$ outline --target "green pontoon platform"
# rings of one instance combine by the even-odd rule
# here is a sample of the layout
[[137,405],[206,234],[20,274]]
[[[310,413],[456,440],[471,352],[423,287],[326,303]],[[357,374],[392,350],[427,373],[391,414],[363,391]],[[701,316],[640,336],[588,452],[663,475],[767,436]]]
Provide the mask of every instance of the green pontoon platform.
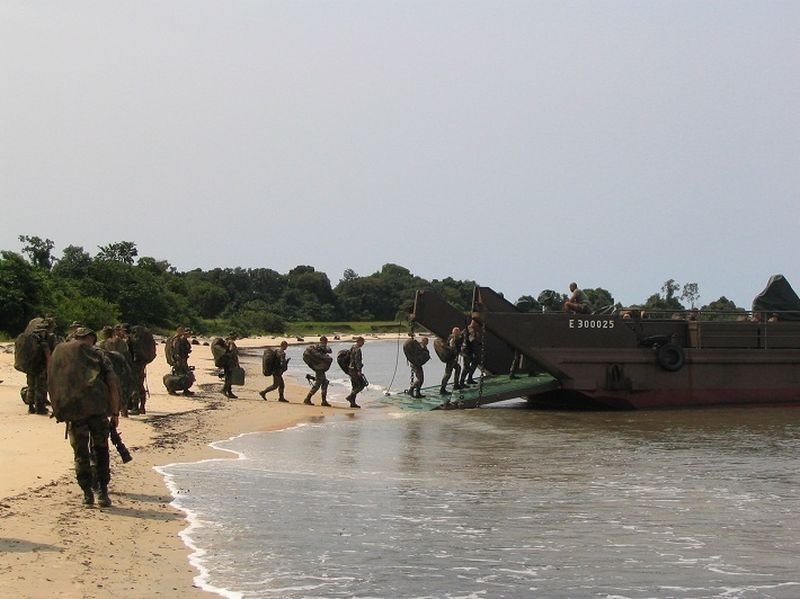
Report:
[[446,400],[450,399],[450,408],[475,408],[489,404],[514,398],[523,398],[559,388],[558,380],[547,374],[531,375],[522,375],[513,379],[506,375],[489,375],[484,377],[482,384],[469,385],[465,389],[453,391],[451,395],[445,396],[439,394],[439,385],[422,388],[423,398],[414,398],[404,393],[397,393],[386,398],[386,400],[405,409],[424,410],[442,409]]

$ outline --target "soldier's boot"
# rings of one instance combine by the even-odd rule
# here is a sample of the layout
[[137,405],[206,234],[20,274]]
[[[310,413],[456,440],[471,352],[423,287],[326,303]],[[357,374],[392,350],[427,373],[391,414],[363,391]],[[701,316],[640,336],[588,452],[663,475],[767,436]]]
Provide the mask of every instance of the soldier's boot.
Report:
[[347,398],[348,401],[351,408],[361,408],[359,407],[361,406],[356,403],[355,395],[350,394]]
[[312,395],[309,393],[304,400],[303,403],[307,405],[314,405],[312,401],[311,400]]
[[93,492],[90,487],[86,489],[83,489],[84,496],[82,502],[83,506],[93,506],[95,501]]
[[288,400],[281,394],[278,399],[279,403],[280,402],[288,403]]
[[264,390],[258,392],[262,399],[266,401],[267,400],[266,395],[266,391]]
[[100,490],[98,497],[98,505],[101,507],[111,507],[112,503],[108,495],[107,487],[103,486]]
[[322,395],[322,400],[320,405],[326,407],[331,407],[331,404],[327,401],[326,397],[326,393]]
[[448,391],[447,390],[445,384],[440,387],[439,394],[442,395],[449,395],[452,393]]
[[142,399],[140,403],[139,412],[139,413],[143,415],[147,413],[146,412],[145,406],[146,400],[144,399]]

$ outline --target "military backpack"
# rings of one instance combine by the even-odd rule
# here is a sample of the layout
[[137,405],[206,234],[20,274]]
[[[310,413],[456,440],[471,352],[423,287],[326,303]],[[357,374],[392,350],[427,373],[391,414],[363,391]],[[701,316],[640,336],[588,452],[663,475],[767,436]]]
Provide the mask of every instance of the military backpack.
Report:
[[278,354],[274,348],[266,348],[263,353],[262,358],[262,372],[264,376],[270,376],[276,373],[276,372],[280,367],[278,356]]
[[48,373],[48,388],[53,414],[57,421],[76,421],[99,415],[111,416],[111,397],[109,388],[104,378],[103,350],[95,349],[77,341],[71,341],[58,344],[52,353]]
[[15,339],[14,369],[28,374],[35,375],[41,373],[46,367],[46,355],[41,337],[37,333],[29,332],[23,332]]
[[336,359],[338,364],[344,373],[349,375],[350,371],[349,370],[351,359],[351,348],[347,348],[339,351]]
[[210,346],[215,366],[219,368],[223,368],[227,366],[228,362],[228,350],[227,345],[224,339],[220,337],[216,337],[212,339]]

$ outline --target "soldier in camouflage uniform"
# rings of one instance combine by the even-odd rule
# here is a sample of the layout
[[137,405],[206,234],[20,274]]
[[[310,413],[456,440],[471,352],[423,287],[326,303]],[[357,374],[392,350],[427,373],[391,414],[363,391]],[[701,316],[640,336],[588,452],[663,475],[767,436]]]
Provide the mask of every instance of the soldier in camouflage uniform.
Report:
[[356,395],[363,390],[367,385],[366,380],[363,374],[363,367],[362,348],[365,342],[363,337],[360,336],[356,338],[356,343],[350,348],[350,362],[348,371],[351,382],[351,392],[346,398],[349,403],[351,408],[361,408],[356,402]]
[[461,367],[459,363],[459,357],[461,350],[462,337],[461,336],[461,331],[459,327],[454,327],[450,335],[447,340],[447,344],[450,350],[452,356],[446,363],[439,394],[444,395],[448,395],[451,393],[445,389],[452,374],[454,383],[453,385],[454,391],[462,388],[460,382]]
[[237,399],[238,397],[232,391],[232,375],[234,367],[239,367],[238,352],[238,348],[235,342],[238,337],[236,332],[231,331],[225,340],[226,346],[226,359],[223,367],[224,377],[223,394],[230,399]]
[[266,400],[266,394],[273,390],[277,389],[279,394],[278,402],[288,402],[284,395],[285,385],[283,374],[288,368],[288,362],[290,358],[287,358],[285,354],[288,344],[285,340],[280,343],[280,347],[275,352],[277,364],[273,372],[273,384],[258,392],[262,399]]
[[[426,396],[420,392],[424,381],[424,370],[422,365],[411,364],[411,369],[413,374],[412,381],[409,391],[410,397],[421,398]],[[429,353],[427,346],[429,341],[427,336],[422,336],[420,341],[417,341],[425,353]]]
[[[315,370],[314,381],[310,390],[303,403],[307,405],[313,405],[311,398],[317,391],[321,389],[321,405],[327,407],[331,406],[327,400],[327,393],[329,381],[324,370]],[[332,350],[328,345],[328,340],[326,336],[321,336],[318,344],[310,346],[308,350],[323,354],[330,354]]]
[[[191,343],[188,338],[194,333],[189,327],[178,327],[173,343],[173,355],[174,363],[173,370],[174,374],[180,376],[185,380],[190,380],[193,382],[195,378],[191,368],[188,363],[189,356],[192,351]],[[183,391],[183,395],[188,396],[193,396],[194,392],[187,387]],[[170,393],[175,395],[175,392]]]
[[33,331],[38,341],[40,350],[43,356],[42,367],[37,373],[26,373],[26,395],[25,400],[28,406],[28,412],[32,414],[48,415],[47,402],[47,366],[51,353],[55,346],[54,323],[53,319],[38,319]]
[[[116,427],[119,421],[119,389],[118,380],[108,356],[99,348],[93,347],[96,340],[96,334],[90,328],[80,327],[73,334],[73,339],[66,343],[78,343],[89,347],[100,355],[101,369],[99,376],[106,384],[109,390],[107,404],[103,412],[68,420],[69,441],[73,449],[76,477],[79,485],[84,493],[83,503],[87,506],[94,505],[93,478],[95,475],[99,484],[99,494],[98,503],[102,508],[112,505],[108,493],[108,486],[110,479],[109,435],[111,426]],[[96,465],[96,473],[92,470],[92,460]]]

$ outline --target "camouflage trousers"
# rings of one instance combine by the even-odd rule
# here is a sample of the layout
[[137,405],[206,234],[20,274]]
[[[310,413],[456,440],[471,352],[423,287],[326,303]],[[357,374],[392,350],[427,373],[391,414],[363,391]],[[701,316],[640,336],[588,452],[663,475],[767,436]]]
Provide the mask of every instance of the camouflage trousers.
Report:
[[75,469],[77,482],[84,491],[92,489],[93,477],[92,461],[95,463],[97,480],[103,490],[107,487],[110,480],[109,438],[110,428],[108,417],[102,415],[98,415],[69,423],[69,440],[73,449]]
[[47,372],[45,370],[37,374],[26,374],[26,380],[27,384],[26,401],[31,412],[36,411],[41,412],[46,411],[47,393]]
[[445,387],[449,381],[452,374],[454,374],[454,385],[458,387],[461,371],[461,367],[458,361],[458,358],[447,361],[445,364],[445,368],[443,377],[441,382],[441,386]]
[[317,391],[321,389],[321,396],[323,400],[326,400],[329,381],[326,376],[326,371],[315,371],[315,379],[314,383],[311,388],[308,395],[309,398],[314,395]]
[[411,390],[415,389],[420,390],[424,382],[424,371],[422,366],[416,366],[412,365],[411,368],[413,375],[413,379],[410,388]]

